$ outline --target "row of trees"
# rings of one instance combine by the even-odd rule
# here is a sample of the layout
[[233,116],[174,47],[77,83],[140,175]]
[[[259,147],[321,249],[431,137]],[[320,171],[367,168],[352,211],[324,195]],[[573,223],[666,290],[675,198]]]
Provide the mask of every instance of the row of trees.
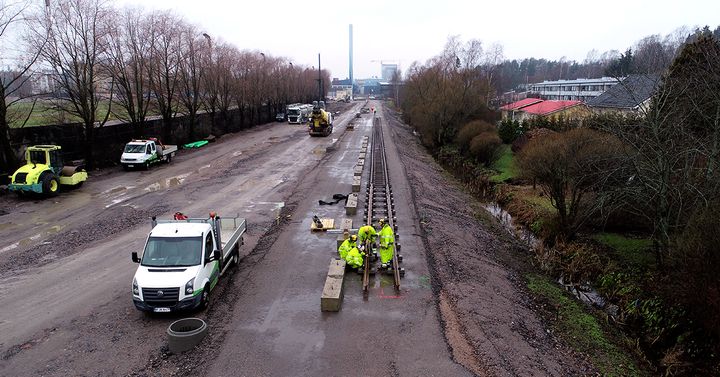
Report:
[[[0,91],[0,134],[2,153],[2,170],[8,170],[17,163],[9,142],[9,122],[28,115],[11,109],[13,105],[26,100],[6,89],[16,86],[18,80],[27,80],[34,74],[48,70],[53,90],[43,96],[51,96],[53,105],[63,112],[81,118],[85,133],[87,163],[92,164],[93,131],[112,117],[128,122],[137,138],[142,135],[144,122],[150,114],[159,114],[163,120],[163,138],[169,139],[173,131],[175,116],[184,115],[189,128],[190,139],[196,137],[197,114],[204,110],[212,115],[214,131],[221,133],[227,130],[231,110],[239,111],[242,122],[258,123],[263,108],[268,114],[283,108],[286,103],[311,101],[319,95],[318,71],[297,65],[285,58],[271,56],[262,52],[243,50],[205,33],[196,25],[169,11],[145,12],[137,8],[116,9],[103,0],[70,0],[46,1],[44,7],[34,9],[29,1],[9,2],[2,0],[0,4],[0,33],[10,28],[25,36],[21,50],[33,59],[19,60],[19,68],[11,80],[3,80]],[[329,85],[329,74],[324,70],[322,83]],[[0,43],[9,40],[8,36],[0,34]]]

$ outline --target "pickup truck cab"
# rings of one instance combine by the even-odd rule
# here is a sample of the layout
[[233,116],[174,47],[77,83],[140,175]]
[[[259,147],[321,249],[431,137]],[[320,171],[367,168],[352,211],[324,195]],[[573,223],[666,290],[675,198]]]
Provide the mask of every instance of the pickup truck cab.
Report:
[[156,139],[152,138],[147,140],[133,140],[125,145],[120,162],[125,170],[138,167],[148,169],[150,165],[161,162],[165,162],[170,163],[178,149],[176,145],[164,145]]
[[153,228],[147,238],[142,256],[138,257],[137,251],[132,253],[132,261],[140,264],[133,279],[132,286],[133,303],[138,310],[150,312],[171,312],[198,308],[205,309],[210,305],[210,293],[229,266],[239,262],[239,248],[243,243],[243,235],[247,228],[245,219],[235,217],[221,218],[212,212],[208,218],[187,218],[182,215],[174,220],[158,220],[153,217]]

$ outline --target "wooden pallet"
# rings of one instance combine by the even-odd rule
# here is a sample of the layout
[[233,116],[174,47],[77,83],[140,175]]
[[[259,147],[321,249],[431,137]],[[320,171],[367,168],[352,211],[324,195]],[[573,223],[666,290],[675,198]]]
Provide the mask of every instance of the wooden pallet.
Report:
[[311,231],[325,231],[330,229],[334,229],[334,219],[328,218],[321,218],[320,220],[323,225],[323,227],[322,228],[318,228],[313,220],[311,223]]

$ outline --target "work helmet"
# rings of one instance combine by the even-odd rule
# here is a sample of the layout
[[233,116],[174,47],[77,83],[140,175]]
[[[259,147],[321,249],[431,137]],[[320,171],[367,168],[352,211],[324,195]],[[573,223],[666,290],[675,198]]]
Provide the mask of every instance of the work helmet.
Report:
[[357,235],[351,235],[350,238],[350,240],[354,242],[357,241]]
[[386,222],[385,218],[380,218],[379,220],[379,224],[382,226]]

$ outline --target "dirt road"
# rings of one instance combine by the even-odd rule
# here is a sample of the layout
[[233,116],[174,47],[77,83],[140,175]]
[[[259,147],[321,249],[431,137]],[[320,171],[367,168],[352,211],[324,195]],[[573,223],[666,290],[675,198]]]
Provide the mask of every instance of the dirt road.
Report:
[[[212,147],[178,155],[171,164],[145,172],[99,172],[82,189],[65,193],[51,201],[5,201],[0,208],[0,282],[5,294],[0,297],[0,375],[26,376],[109,375],[309,376],[332,375],[582,375],[590,370],[583,362],[548,335],[507,261],[515,246],[495,236],[472,216],[471,200],[455,187],[422,149],[410,130],[381,109],[396,207],[406,275],[399,293],[394,292],[390,277],[374,277],[368,299],[362,299],[360,275],[347,274],[343,307],[339,313],[321,313],[318,304],[329,260],[335,253],[335,235],[309,232],[311,216],[345,218],[342,204],[321,207],[317,201],[349,190],[362,136],[371,134],[371,115],[363,115],[354,130],[345,130],[360,104],[336,117],[336,130],[330,138],[309,138],[301,126],[274,123],[222,138]],[[209,336],[195,350],[178,356],[167,353],[164,331],[170,322],[185,315],[146,315],[134,309],[129,291],[135,266],[130,260],[130,251],[141,251],[151,215],[167,216],[177,210],[200,217],[210,210],[245,216],[250,224],[240,266],[217,284],[210,310],[192,314],[205,319],[210,326]],[[357,227],[361,211],[353,219]]]

